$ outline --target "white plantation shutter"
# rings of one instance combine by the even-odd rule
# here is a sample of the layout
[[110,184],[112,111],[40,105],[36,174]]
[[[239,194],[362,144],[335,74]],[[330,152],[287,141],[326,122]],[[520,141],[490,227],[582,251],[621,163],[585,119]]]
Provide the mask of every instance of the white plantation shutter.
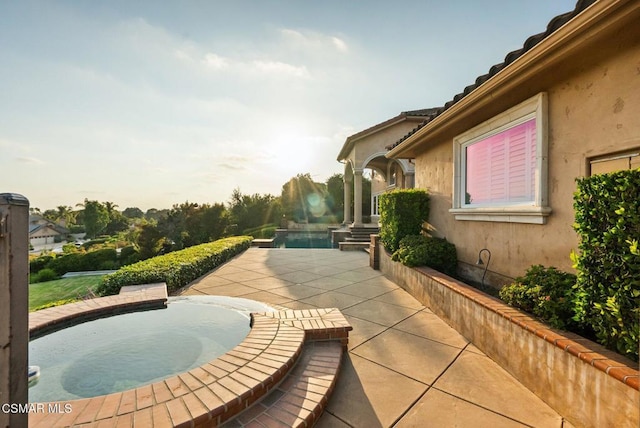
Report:
[[536,122],[534,118],[494,135],[468,145],[465,150],[466,159],[466,191],[468,195],[465,199],[467,204],[478,205],[531,202],[535,200],[536,144]]

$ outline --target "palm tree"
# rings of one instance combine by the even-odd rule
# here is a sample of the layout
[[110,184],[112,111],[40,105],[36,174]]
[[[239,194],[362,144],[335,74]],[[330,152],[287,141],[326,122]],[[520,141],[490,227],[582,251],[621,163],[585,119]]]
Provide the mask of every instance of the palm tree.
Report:
[[77,213],[73,211],[72,207],[68,206],[58,206],[57,209],[56,221],[62,224],[66,227],[68,227],[75,222],[76,217]]
[[107,201],[103,203],[109,215],[109,218],[113,218],[113,215],[112,215],[118,205],[115,203]]

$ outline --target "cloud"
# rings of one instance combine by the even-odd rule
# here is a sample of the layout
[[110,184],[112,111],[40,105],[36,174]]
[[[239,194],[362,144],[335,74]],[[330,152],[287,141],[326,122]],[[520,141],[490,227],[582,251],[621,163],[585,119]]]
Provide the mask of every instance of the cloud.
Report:
[[345,41],[337,37],[331,37],[331,39],[333,43],[337,50],[344,53],[348,52],[349,49]]
[[239,171],[247,169],[245,165],[233,163],[222,162],[217,164],[217,167],[224,169],[235,171]]
[[30,164],[43,164],[45,163],[41,160],[33,157],[19,157],[15,158],[18,162]]
[[230,63],[228,59],[213,53],[209,53],[205,55],[203,62],[206,66],[215,70],[219,70],[224,69],[229,67]]
[[280,76],[284,75],[286,76],[300,78],[310,78],[310,73],[306,66],[300,66],[276,60],[250,60],[244,61],[226,57],[211,52],[205,54],[202,61],[207,70],[220,71],[226,70],[238,73],[247,74],[275,75]]
[[278,61],[253,61],[254,66],[258,72],[268,74],[287,75],[295,77],[306,78],[310,77],[310,74],[306,66],[297,66]]
[[285,28],[280,29],[280,33],[288,44],[293,48],[300,49],[318,51],[337,51],[340,53],[347,53],[349,50],[347,43],[339,37],[306,30],[301,31]]

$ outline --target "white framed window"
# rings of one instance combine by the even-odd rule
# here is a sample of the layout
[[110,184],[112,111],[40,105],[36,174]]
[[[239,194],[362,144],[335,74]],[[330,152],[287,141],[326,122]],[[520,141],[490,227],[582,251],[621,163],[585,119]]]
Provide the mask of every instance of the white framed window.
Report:
[[547,201],[547,98],[545,93],[541,93],[454,138],[454,185],[453,206],[451,210],[457,220],[466,220],[544,224],[551,211]]
[[593,175],[619,171],[624,170],[635,169],[640,167],[640,150],[636,150],[632,152],[619,153],[614,155],[601,156],[596,158],[590,158],[589,163],[590,169],[589,174]]

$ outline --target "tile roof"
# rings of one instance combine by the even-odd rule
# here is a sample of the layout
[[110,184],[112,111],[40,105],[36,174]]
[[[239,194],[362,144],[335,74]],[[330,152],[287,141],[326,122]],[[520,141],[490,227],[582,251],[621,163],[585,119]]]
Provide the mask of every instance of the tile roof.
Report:
[[578,0],[575,8],[571,11],[554,17],[547,25],[546,31],[529,37],[524,43],[522,48],[508,53],[503,62],[492,66],[487,73],[476,78],[474,83],[464,88],[463,92],[457,94],[443,106],[435,109],[433,113],[428,115],[426,119],[411,131],[393,144],[386,147],[389,150],[395,148],[441,114],[484,83],[553,33],[577,15],[597,1],[598,0]]
[[411,110],[402,112],[396,116],[383,122],[379,123],[359,132],[348,137],[347,138],[338,156],[338,161],[346,158],[351,150],[354,141],[377,130],[385,128],[397,122],[397,121],[409,118],[417,118],[424,117],[427,121],[432,115],[438,111],[438,108],[427,108],[425,109]]

